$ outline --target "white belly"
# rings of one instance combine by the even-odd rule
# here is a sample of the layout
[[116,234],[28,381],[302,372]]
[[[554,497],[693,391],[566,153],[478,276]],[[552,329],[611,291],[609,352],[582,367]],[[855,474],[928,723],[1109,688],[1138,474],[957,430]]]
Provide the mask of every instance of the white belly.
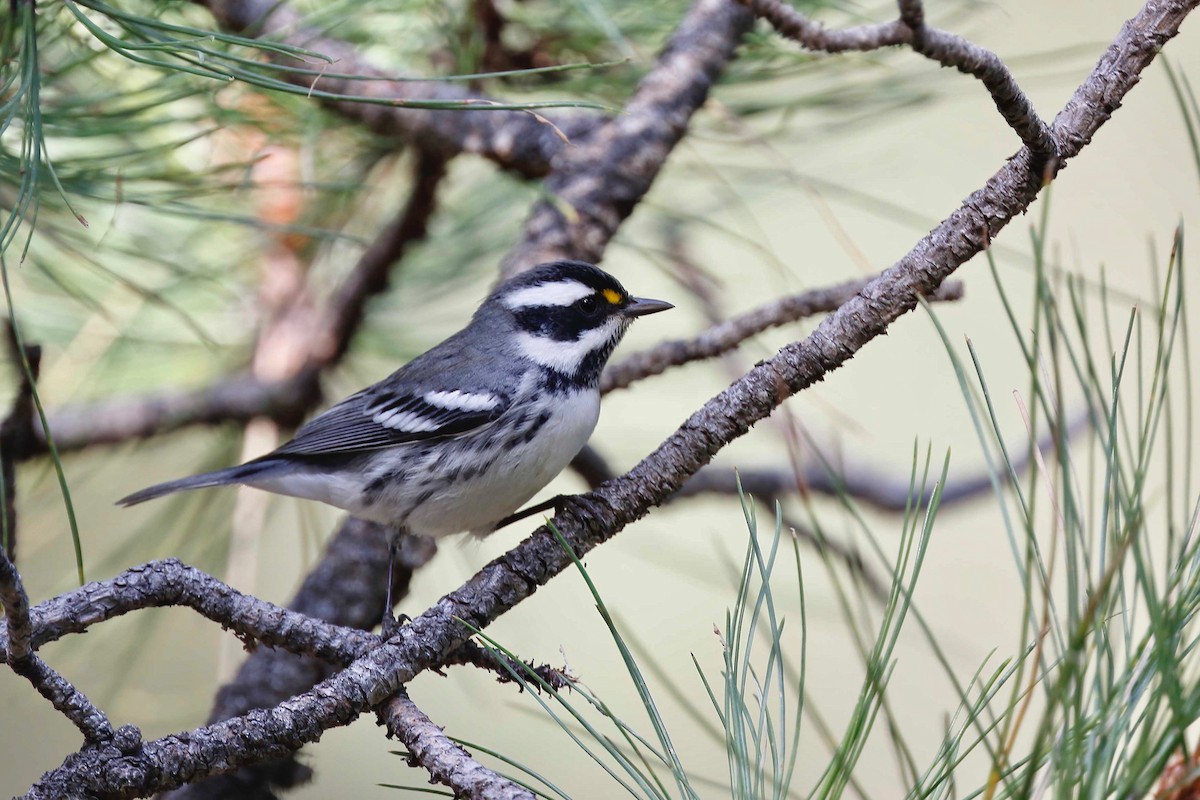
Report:
[[496,522],[520,508],[564,469],[587,442],[598,420],[600,399],[597,390],[583,390],[559,401],[556,413],[544,423],[530,441],[499,450],[494,466],[478,475],[457,480],[413,509],[408,515],[407,525],[413,532],[439,536],[466,531],[481,536],[491,533]]

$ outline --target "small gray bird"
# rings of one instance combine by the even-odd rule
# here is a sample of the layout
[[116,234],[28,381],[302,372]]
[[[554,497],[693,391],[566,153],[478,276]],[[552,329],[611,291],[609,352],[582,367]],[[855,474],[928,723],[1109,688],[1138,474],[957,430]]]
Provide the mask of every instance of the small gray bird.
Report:
[[464,328],[381,381],[345,399],[301,427],[293,439],[267,455],[238,466],[158,484],[125,497],[118,504],[127,506],[182,490],[234,484],[320,501],[399,530],[437,537],[465,531],[484,536],[552,480],[583,448],[598,421],[600,372],[634,318],[674,307],[663,301],[631,297],[616,279],[596,267],[579,261],[558,261],[541,265],[502,283],[482,304]]

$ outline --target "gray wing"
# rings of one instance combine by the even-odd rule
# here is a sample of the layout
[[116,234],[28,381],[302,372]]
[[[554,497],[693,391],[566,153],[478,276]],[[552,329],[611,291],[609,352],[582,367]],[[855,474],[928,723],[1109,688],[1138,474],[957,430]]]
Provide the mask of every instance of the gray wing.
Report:
[[494,391],[429,390],[420,392],[401,391],[385,382],[355,394],[321,414],[300,428],[293,439],[279,448],[272,455],[318,456],[373,450],[411,442],[450,437],[484,426],[498,419],[509,407],[511,398]]

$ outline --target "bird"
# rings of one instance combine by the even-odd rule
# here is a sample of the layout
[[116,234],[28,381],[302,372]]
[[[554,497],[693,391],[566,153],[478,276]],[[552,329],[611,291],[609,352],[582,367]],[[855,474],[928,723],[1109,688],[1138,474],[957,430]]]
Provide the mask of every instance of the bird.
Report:
[[[674,308],[669,302],[631,296],[613,276],[591,264],[571,259],[543,263],[500,283],[477,309],[467,325],[384,379],[340,401],[299,428],[292,439],[271,452],[240,465],[156,484],[119,499],[118,505],[129,506],[180,491],[229,485],[244,485],[279,494],[319,501],[391,528],[393,544],[401,531],[437,538],[463,532],[485,537],[566,468],[588,441],[599,419],[601,370],[635,318]],[[392,611],[389,597],[384,628]]]

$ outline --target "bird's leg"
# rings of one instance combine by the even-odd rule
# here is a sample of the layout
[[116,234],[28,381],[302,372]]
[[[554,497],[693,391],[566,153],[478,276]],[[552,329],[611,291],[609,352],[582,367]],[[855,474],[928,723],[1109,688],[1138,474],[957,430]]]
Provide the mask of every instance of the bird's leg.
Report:
[[402,528],[398,528],[390,533],[388,543],[388,568],[386,580],[385,605],[381,627],[382,638],[386,640],[392,637],[408,619],[405,615],[398,620],[394,613],[393,588],[396,563],[399,553],[401,538],[406,531]]
[[594,497],[591,493],[576,495],[558,495],[546,501],[516,512],[504,518],[497,523],[494,530],[498,530],[506,526],[553,508],[556,514],[566,510],[572,510],[579,516],[583,518],[598,519],[602,517],[601,511],[610,511],[609,507],[602,501]]
[[494,530],[498,530],[509,525],[523,520],[552,508],[557,511],[570,496],[566,495],[558,495],[546,501],[515,512],[499,521],[495,526]]

